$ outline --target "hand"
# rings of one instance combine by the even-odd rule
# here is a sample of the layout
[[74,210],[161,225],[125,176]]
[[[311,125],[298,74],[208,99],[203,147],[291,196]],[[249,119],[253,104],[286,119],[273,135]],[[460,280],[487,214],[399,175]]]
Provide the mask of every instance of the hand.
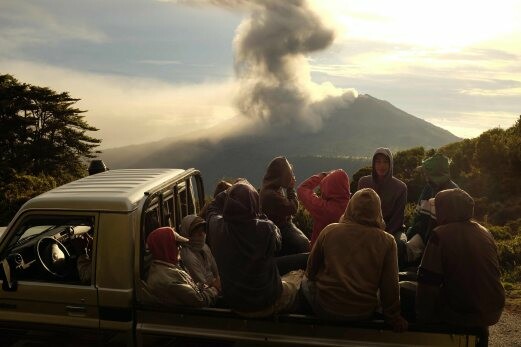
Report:
[[218,277],[216,278],[215,278],[213,282],[212,281],[211,286],[216,288],[219,292],[220,293],[222,289],[221,286],[220,278]]
[[296,181],[295,176],[292,176],[290,180],[290,182],[288,186],[288,188],[293,189],[295,187]]
[[71,239],[71,244],[75,251],[75,252],[78,256],[83,255],[87,255],[89,250],[92,245],[92,238],[89,236],[85,234],[81,235],[79,235]]
[[392,327],[394,332],[399,333],[407,331],[408,327],[408,322],[400,315],[388,321],[388,322]]

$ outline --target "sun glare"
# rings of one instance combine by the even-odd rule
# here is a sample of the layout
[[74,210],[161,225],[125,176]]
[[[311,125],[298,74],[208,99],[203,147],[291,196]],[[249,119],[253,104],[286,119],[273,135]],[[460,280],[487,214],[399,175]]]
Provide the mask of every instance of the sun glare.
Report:
[[491,40],[514,31],[521,32],[521,4],[516,1],[503,0],[492,2],[438,0],[429,2],[409,0],[393,1],[356,1],[332,0],[328,6],[336,21],[341,26],[340,33],[343,37],[365,39],[438,48],[457,48],[475,44],[484,41]]

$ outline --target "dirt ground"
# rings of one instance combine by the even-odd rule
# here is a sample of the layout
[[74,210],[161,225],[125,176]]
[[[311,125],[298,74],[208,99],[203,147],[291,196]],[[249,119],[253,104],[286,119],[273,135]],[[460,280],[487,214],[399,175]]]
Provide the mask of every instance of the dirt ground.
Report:
[[517,298],[517,294],[516,297],[511,297],[507,299],[507,303],[499,322],[495,326],[490,327],[489,346],[494,347],[521,347],[521,298]]

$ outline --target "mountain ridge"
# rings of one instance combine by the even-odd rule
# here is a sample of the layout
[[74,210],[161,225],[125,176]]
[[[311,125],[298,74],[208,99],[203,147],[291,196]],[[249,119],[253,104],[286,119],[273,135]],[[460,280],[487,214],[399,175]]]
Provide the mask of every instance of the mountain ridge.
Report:
[[[369,164],[369,158],[377,147],[389,147],[393,151],[419,146],[434,148],[461,140],[455,135],[428,122],[405,112],[386,101],[365,94],[359,96],[351,105],[334,109],[323,119],[321,128],[314,132],[297,132],[295,124],[284,126],[270,126],[257,132],[240,133],[217,140],[206,138],[204,134],[212,134],[216,129],[209,129],[197,138],[165,139],[152,143],[109,149],[101,156],[110,168],[183,167],[181,168],[196,167],[202,171],[208,185],[223,177],[244,177],[250,179],[254,184],[259,182],[269,161],[275,156],[283,155],[307,168],[299,172],[299,165],[295,165],[297,180],[304,179],[311,174],[339,167],[344,168],[350,176],[360,168]],[[309,166],[306,160],[315,164]]]

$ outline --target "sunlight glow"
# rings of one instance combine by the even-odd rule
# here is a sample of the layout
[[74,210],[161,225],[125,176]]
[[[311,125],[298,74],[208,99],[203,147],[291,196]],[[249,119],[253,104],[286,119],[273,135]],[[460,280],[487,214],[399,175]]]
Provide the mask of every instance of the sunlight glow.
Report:
[[512,25],[516,26],[519,33],[521,26],[521,2],[513,0],[506,0],[479,2],[468,0],[453,1],[449,0],[439,0],[430,2],[410,0],[387,1],[381,0],[355,1],[337,0],[331,0],[328,7],[332,13],[336,13],[336,22],[342,25],[341,31],[344,36],[380,41],[410,44],[431,47],[461,47],[492,39],[513,31]]

